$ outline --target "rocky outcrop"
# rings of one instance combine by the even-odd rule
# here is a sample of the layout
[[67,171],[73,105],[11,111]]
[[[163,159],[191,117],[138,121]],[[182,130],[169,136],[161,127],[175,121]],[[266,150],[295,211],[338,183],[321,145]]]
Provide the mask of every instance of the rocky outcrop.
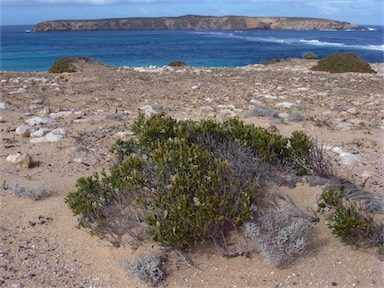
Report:
[[187,16],[175,17],[139,18],[122,18],[110,19],[88,20],[57,20],[38,23],[32,31],[36,32],[61,31],[101,30],[154,30],[177,29],[215,30],[219,29],[226,30],[240,30],[263,29],[286,30],[309,30],[332,29],[362,29],[359,26],[346,22],[332,20],[311,18],[272,17],[260,17],[228,16],[219,17],[209,16],[203,16],[185,15]]

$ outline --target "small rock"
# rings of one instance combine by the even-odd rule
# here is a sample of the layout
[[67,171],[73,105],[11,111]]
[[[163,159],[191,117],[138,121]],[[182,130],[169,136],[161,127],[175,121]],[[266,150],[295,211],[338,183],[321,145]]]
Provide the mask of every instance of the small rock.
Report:
[[31,127],[27,125],[22,125],[18,127],[17,127],[15,131],[16,134],[26,138],[30,136],[31,132]]
[[9,94],[20,94],[25,93],[28,91],[24,88],[18,88],[17,90],[11,91],[10,90]]
[[124,139],[134,135],[135,133],[131,131],[119,131],[121,132],[117,132],[114,136],[118,138],[122,138]]
[[290,102],[282,102],[277,104],[276,103],[276,107],[281,107],[290,109],[291,108],[297,105],[297,104]]
[[11,105],[5,102],[0,102],[0,109],[4,110],[8,110],[11,106]]
[[86,164],[87,160],[85,157],[76,157],[78,158],[74,158],[73,161],[74,162],[81,163],[82,164]]
[[19,152],[18,153],[9,155],[8,156],[6,159],[8,161],[15,164],[17,168],[29,168],[31,164],[32,160],[31,156],[27,154],[23,154]]
[[29,119],[28,118],[25,122],[29,125],[32,126],[40,124],[51,124],[55,122],[56,121],[52,118],[48,117],[34,117]]
[[44,117],[48,116],[51,112],[51,109],[48,107],[44,107],[39,113],[40,116],[44,116]]
[[51,133],[51,129],[45,128],[41,128],[38,130],[33,132],[33,134],[32,132],[30,136],[33,137],[37,138],[38,137],[43,137],[49,133],[50,131]]
[[360,160],[360,158],[356,155],[346,152],[342,152],[340,155],[341,159],[341,163],[343,163],[345,165],[351,165]]
[[215,110],[213,107],[209,106],[203,106],[205,107],[201,107],[200,110],[201,113],[206,114],[216,111]]
[[356,115],[360,113],[359,109],[355,107],[348,109],[347,111],[349,114]]
[[349,123],[338,123],[340,124],[336,125],[336,129],[342,130],[344,131],[351,130],[353,125]]
[[5,123],[6,122],[4,118],[1,116],[0,117],[0,123]]

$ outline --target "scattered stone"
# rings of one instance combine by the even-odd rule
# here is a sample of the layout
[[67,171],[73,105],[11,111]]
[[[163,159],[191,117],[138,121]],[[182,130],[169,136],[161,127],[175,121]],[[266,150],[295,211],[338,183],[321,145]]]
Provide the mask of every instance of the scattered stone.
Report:
[[11,105],[6,102],[0,102],[0,109],[5,110],[9,110],[7,109],[11,108]]
[[15,131],[16,134],[26,138],[30,136],[31,132],[31,127],[27,125],[22,125],[18,127],[17,127]]
[[336,129],[342,130],[344,131],[351,130],[353,125],[349,123],[338,123],[340,124],[336,125]]
[[49,116],[50,112],[51,114],[51,110],[50,108],[46,106],[46,107],[43,108],[39,113],[39,115],[45,117]]
[[13,94],[20,94],[25,93],[28,91],[24,88],[18,88],[17,90],[11,91],[8,93],[12,95]]
[[297,105],[297,104],[290,102],[282,102],[277,104],[276,103],[276,107],[281,107],[290,109],[291,108]]
[[296,122],[300,122],[305,120],[304,116],[299,112],[295,112],[291,113],[287,118],[287,121]]
[[66,134],[66,133],[65,129],[61,128],[57,128],[48,133],[43,137],[33,138],[29,141],[32,143],[36,143],[53,142],[58,142],[62,140]]
[[35,117],[28,119],[25,121],[28,125],[32,126],[42,124],[52,124],[56,121],[53,118],[49,117]]
[[213,107],[209,106],[204,106],[200,108],[200,112],[203,114],[208,114],[216,111],[215,110]]
[[73,112],[69,111],[62,111],[60,112],[54,113],[50,113],[49,116],[50,117],[54,119],[61,118],[63,118],[67,116]]
[[139,110],[144,112],[149,117],[155,114],[161,113],[164,109],[163,106],[156,104],[152,105],[147,105],[139,108]]
[[23,154],[19,152],[15,154],[11,154],[5,159],[8,161],[15,164],[17,168],[26,168],[26,169],[30,167],[32,160],[31,156],[27,154]]
[[250,110],[246,111],[242,116],[242,118],[259,117],[279,117],[279,113],[277,111],[266,108],[259,107],[255,107]]
[[114,136],[117,138],[121,138],[125,139],[130,137],[134,135],[135,133],[131,131],[119,131],[121,132],[117,132]]
[[75,159],[74,157],[73,162],[76,162],[82,164],[86,164],[87,160],[85,157],[78,157],[76,158]]
[[348,109],[347,111],[349,114],[356,115],[360,113],[359,109],[355,107]]
[[5,123],[6,122],[4,118],[1,116],[0,117],[0,123]]
[[43,137],[49,133],[50,131],[51,133],[51,129],[45,128],[41,128],[37,130],[30,134],[32,135],[29,136],[37,138],[38,137]]

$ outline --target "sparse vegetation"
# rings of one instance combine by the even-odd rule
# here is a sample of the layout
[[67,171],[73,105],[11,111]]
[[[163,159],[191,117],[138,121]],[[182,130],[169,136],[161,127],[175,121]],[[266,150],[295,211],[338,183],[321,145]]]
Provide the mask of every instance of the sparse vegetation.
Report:
[[28,188],[30,187],[21,186],[18,184],[14,184],[10,193],[14,196],[21,198],[29,198],[33,200],[38,200],[45,197],[49,195],[50,193],[48,189],[45,184],[43,184],[36,189]]
[[303,57],[301,58],[309,60],[314,60],[318,59],[317,55],[311,52],[310,52],[303,54]]
[[174,61],[170,63],[169,62],[168,66],[173,67],[183,67],[187,66],[187,64],[181,61]]
[[384,223],[379,223],[374,217],[373,211],[369,210],[361,205],[358,201],[353,201],[347,198],[344,186],[338,187],[331,187],[321,195],[321,198],[318,207],[319,212],[324,213],[331,213],[331,221],[329,222],[329,226],[333,234],[337,235],[345,243],[358,247],[377,247],[379,253],[383,258],[384,254]]
[[165,279],[166,275],[165,269],[164,269],[161,257],[153,255],[148,256],[141,256],[133,260],[129,260],[123,259],[119,261],[119,265],[128,276],[132,276],[152,286],[158,286]]
[[244,227],[245,235],[253,240],[253,244],[256,250],[263,255],[268,263],[274,265],[279,266],[284,265],[290,262],[296,254],[300,254],[307,245],[307,237],[312,228],[311,218],[307,217],[297,217],[297,208],[289,202],[285,202],[281,207],[273,207],[266,209],[253,206],[253,217],[251,221],[245,223]]
[[[250,219],[254,212],[251,205],[257,205],[260,192],[281,166],[287,166],[298,174],[317,173],[316,164],[311,164],[311,160],[320,161],[316,158],[311,158],[313,144],[310,138],[303,132],[295,132],[290,139],[277,134],[269,133],[265,129],[246,124],[234,118],[221,123],[210,120],[194,121],[189,120],[179,121],[162,114],[148,117],[141,113],[130,128],[137,136],[126,141],[117,140],[110,150],[116,155],[117,162],[109,171],[78,179],[77,190],[69,193],[65,200],[74,214],[79,216],[79,226],[87,228],[98,235],[111,241],[115,246],[119,246],[123,235],[127,234],[138,240],[148,235],[154,240],[164,245],[184,249],[197,245],[206,240],[211,240],[215,243],[221,242],[231,230]],[[270,263],[279,263],[285,261],[294,253],[288,255]],[[289,233],[302,226],[295,226]]]
[[281,59],[270,59],[272,60],[268,60],[261,63],[261,64],[265,65],[269,65],[278,63],[282,61]]
[[316,66],[312,67],[311,70],[316,71],[323,71],[333,73],[358,72],[359,73],[376,73],[367,62],[365,62],[359,58],[357,54],[353,52],[349,53],[341,54],[334,54],[324,58],[319,61]]
[[92,60],[88,57],[83,56],[81,57],[64,57],[59,59],[55,62],[54,62],[49,70],[49,73],[69,73],[76,72],[76,67],[72,64],[76,61],[81,61],[88,62]]

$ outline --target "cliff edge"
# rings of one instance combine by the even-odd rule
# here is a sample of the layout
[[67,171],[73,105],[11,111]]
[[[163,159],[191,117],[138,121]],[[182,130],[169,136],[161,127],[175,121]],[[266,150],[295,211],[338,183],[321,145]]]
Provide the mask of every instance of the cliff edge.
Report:
[[310,30],[333,29],[362,29],[359,26],[351,23],[325,19],[310,18],[276,17],[257,17],[235,16],[224,16],[222,17],[185,15],[187,16],[173,17],[135,18],[122,18],[89,20],[59,20],[47,21],[39,23],[33,28],[34,32],[71,31],[94,30],[155,30],[178,29],[205,30],[241,30],[262,29],[285,30]]

